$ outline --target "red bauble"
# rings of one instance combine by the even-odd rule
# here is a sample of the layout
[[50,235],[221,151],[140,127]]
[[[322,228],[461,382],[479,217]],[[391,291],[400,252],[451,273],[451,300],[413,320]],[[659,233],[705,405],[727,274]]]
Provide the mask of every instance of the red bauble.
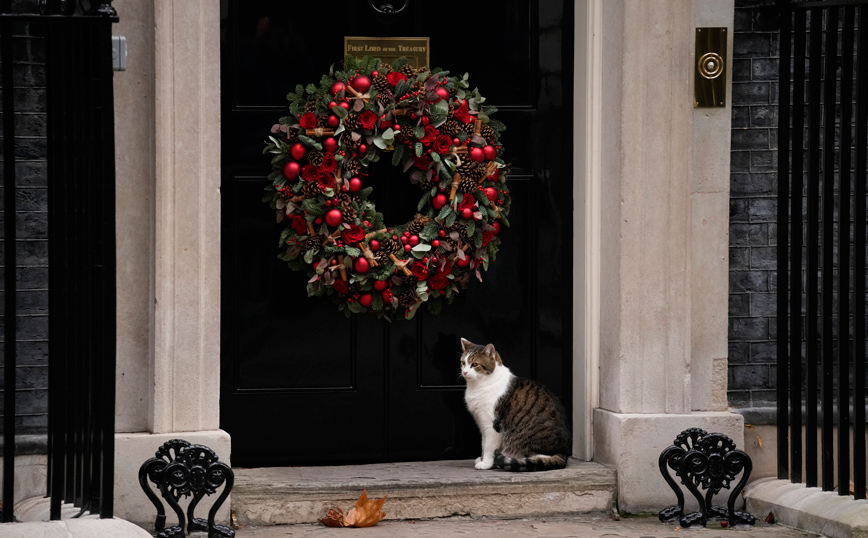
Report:
[[431,246],[435,248],[436,248],[440,246],[440,241],[436,239],[431,241]]
[[376,280],[374,283],[374,289],[377,291],[382,292],[388,289],[389,285],[388,281],[384,280]]
[[307,151],[302,143],[297,143],[292,146],[290,151],[293,158],[297,160],[301,160],[306,155]]
[[333,107],[337,106],[337,103],[335,101],[331,101],[329,104],[329,108],[331,109]]
[[328,137],[323,142],[323,147],[327,153],[335,153],[338,148],[338,142],[332,137]]
[[284,165],[283,170],[283,174],[285,178],[289,180],[293,180],[297,177],[300,172],[300,166],[297,162],[293,161],[289,161]]
[[449,93],[447,89],[441,87],[436,90],[436,93],[439,99],[437,100],[448,99],[449,97]]
[[359,193],[362,188],[362,181],[358,177],[354,177],[349,180],[349,192],[354,193]]
[[498,197],[498,194],[496,189],[492,187],[488,187],[484,189],[484,192],[487,198],[491,201],[496,201]]
[[469,208],[463,208],[461,212],[461,218],[466,219],[470,219],[473,215],[473,211]]
[[380,245],[379,241],[375,240],[371,240],[369,244],[370,250],[374,251],[378,251],[380,247]]
[[404,251],[408,253],[412,250],[412,246],[408,244],[405,244],[404,247]]
[[438,236],[441,237],[441,238],[446,236],[446,231],[442,229],[438,231]]
[[425,126],[429,125],[430,121],[430,120],[428,116],[423,116],[421,119],[421,123],[424,127]]
[[328,226],[335,227],[339,226],[343,220],[343,216],[340,210],[336,209],[332,209],[326,213],[325,217],[325,221]]
[[490,160],[494,160],[497,156],[497,149],[490,145],[488,145],[483,148],[483,152],[485,159]]
[[328,127],[329,126],[335,128],[339,125],[340,121],[338,117],[334,115],[330,115],[327,120]]
[[382,119],[379,124],[379,128],[382,130],[388,129],[392,124],[391,120]]
[[357,75],[350,81],[350,85],[359,93],[363,93],[367,92],[370,88],[372,84],[371,80],[369,77],[362,75]]
[[416,235],[411,235],[409,238],[409,244],[413,246],[415,246],[419,244],[420,240],[420,238]]
[[371,76],[371,77],[376,78],[379,74],[379,72],[377,71],[372,71]]
[[494,229],[494,233],[495,235],[498,234],[501,228],[499,222],[495,221],[491,224]]
[[372,302],[372,295],[370,294],[363,294],[359,299],[359,304],[364,307],[366,308],[370,307],[370,306]]
[[392,295],[391,291],[387,289],[387,290],[382,291],[381,296],[384,302],[388,305],[390,305],[392,300]]
[[354,264],[354,269],[356,273],[362,274],[366,274],[370,269],[370,265],[367,259],[363,257],[357,257]]
[[367,146],[364,144],[360,144],[359,148],[358,149],[359,154],[365,154],[367,150]]
[[434,209],[438,210],[445,206],[447,202],[446,196],[442,194],[437,194],[432,200],[432,205]]
[[479,162],[483,161],[485,157],[484,152],[481,148],[475,147],[470,148],[470,156],[471,160]]
[[339,105],[340,107],[346,109],[344,110],[349,110],[349,105],[347,102],[343,101],[339,103]]
[[332,95],[337,95],[337,94],[345,89],[345,85],[341,82],[340,81],[336,82],[332,85],[330,90]]
[[409,240],[408,236],[404,235],[403,234],[400,238],[400,241],[405,245],[407,245],[409,241]]
[[471,260],[469,256],[464,256],[466,257],[462,259],[460,258],[456,260],[456,265],[463,268],[468,266],[469,265]]

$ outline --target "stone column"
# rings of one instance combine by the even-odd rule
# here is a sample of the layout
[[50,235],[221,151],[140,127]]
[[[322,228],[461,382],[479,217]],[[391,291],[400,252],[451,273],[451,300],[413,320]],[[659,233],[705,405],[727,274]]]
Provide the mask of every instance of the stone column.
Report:
[[[159,0],[155,2],[115,1],[121,21],[113,33],[128,37],[128,71],[115,75],[118,205],[118,388],[116,432],[116,444],[115,515],[146,526],[152,525],[155,512],[137,484],[137,469],[166,440],[179,438],[211,447],[228,464],[230,452],[229,435],[219,429],[220,319],[220,34],[220,0]],[[228,501],[218,517],[225,523],[228,519]],[[205,502],[200,510],[205,514],[211,504]]]
[[657,469],[657,456],[683,428],[698,427],[728,435],[741,447],[742,418],[725,412],[728,242],[729,108],[693,109],[694,32],[697,26],[723,26],[732,29],[733,1],[684,0],[630,1],[601,3],[602,48],[601,117],[612,119],[601,124],[600,241],[599,405],[594,414],[594,459],[617,467],[619,508],[624,512],[655,511],[675,502]]

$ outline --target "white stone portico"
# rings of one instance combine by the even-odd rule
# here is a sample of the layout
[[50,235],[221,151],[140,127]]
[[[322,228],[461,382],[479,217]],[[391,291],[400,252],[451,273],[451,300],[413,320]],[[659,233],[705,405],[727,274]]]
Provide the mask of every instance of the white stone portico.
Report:
[[[575,282],[574,455],[613,466],[618,472],[618,506],[629,513],[659,509],[657,455],[687,426],[723,432],[742,445],[742,417],[726,411],[726,361],[730,108],[693,109],[693,37],[696,26],[732,26],[732,0],[579,0],[576,5],[574,278]],[[219,1],[215,0],[138,2],[115,0],[122,20],[114,32],[128,37],[129,71],[116,76],[118,211],[118,333],[116,516],[150,525],[153,509],[136,491],[135,475],[145,456],[170,437],[181,437],[211,446],[228,462],[232,440],[219,429],[220,205]]]

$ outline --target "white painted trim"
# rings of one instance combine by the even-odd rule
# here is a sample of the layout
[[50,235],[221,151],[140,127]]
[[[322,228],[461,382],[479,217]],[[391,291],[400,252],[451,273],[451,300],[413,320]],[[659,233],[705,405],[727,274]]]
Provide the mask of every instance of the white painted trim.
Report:
[[579,458],[589,460],[594,458],[593,427],[593,411],[599,404],[600,294],[601,165],[602,17],[602,0],[581,0],[576,3],[574,53],[575,104],[574,115],[574,205],[573,238],[574,295],[573,360],[574,411],[573,418],[573,453]]

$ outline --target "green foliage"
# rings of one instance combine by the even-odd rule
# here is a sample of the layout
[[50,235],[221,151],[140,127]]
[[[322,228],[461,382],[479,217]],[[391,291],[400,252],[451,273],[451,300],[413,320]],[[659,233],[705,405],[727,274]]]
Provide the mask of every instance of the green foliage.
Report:
[[405,151],[405,146],[402,144],[396,147],[393,153],[392,160],[391,159],[392,166],[398,166],[402,161]]

